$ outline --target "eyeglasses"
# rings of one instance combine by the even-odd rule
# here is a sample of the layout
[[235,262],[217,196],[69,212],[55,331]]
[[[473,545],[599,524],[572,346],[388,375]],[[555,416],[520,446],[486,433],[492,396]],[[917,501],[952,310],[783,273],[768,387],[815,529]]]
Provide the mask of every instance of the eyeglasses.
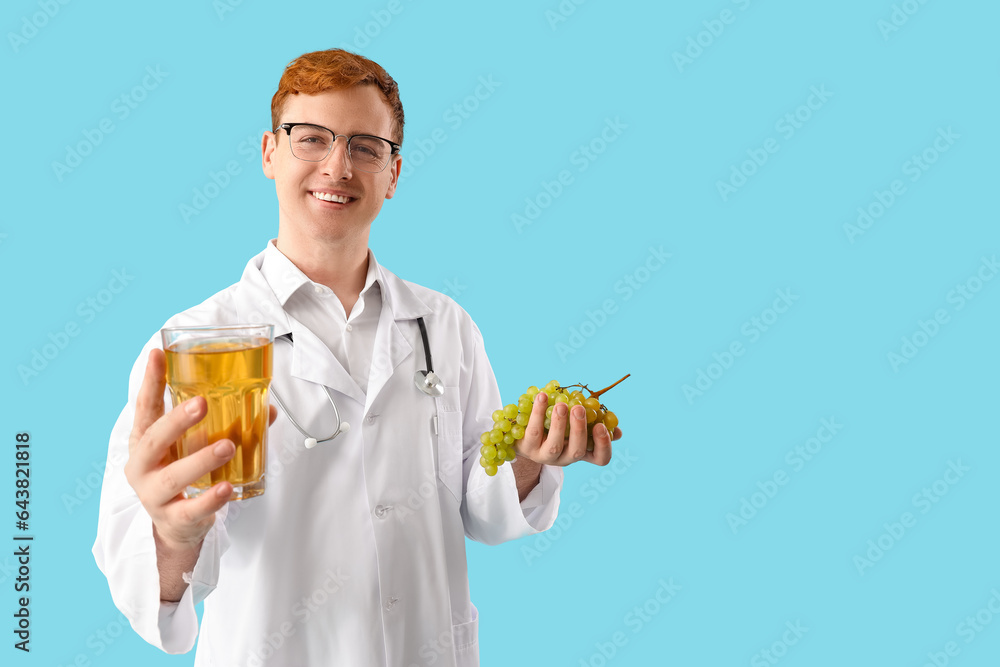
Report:
[[317,162],[323,161],[331,152],[337,137],[341,136],[347,138],[347,149],[352,165],[359,170],[370,173],[377,173],[383,171],[393,155],[398,153],[402,146],[383,138],[371,135],[338,135],[325,127],[303,123],[285,123],[278,126],[274,131],[284,129],[290,138],[289,144],[293,156],[304,161]]

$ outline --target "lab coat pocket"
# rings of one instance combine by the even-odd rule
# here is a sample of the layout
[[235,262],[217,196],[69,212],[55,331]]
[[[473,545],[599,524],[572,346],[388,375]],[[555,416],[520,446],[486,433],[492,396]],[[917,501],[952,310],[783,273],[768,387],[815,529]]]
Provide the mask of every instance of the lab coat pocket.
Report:
[[462,412],[457,407],[456,398],[458,387],[445,387],[445,394],[437,400],[437,470],[439,479],[451,493],[457,501],[461,502],[463,487],[463,465]]
[[478,617],[474,617],[472,621],[457,625],[452,626],[453,640],[453,644],[456,656],[456,664],[462,667],[475,665],[479,666],[478,653]]

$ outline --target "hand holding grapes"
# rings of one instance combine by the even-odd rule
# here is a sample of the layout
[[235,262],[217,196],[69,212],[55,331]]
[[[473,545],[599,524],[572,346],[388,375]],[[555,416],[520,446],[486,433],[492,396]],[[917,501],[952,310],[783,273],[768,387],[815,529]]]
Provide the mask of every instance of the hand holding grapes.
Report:
[[[515,454],[540,464],[563,466],[581,460],[603,466],[611,461],[611,442],[621,437],[617,416],[600,403],[599,396],[626,379],[622,379],[599,392],[592,392],[584,385],[560,386],[557,381],[552,381],[541,390],[533,386],[517,402],[493,413],[494,428],[482,434],[480,463],[488,475],[495,475],[498,466],[515,458]],[[591,393],[587,396],[572,387],[579,387]]]

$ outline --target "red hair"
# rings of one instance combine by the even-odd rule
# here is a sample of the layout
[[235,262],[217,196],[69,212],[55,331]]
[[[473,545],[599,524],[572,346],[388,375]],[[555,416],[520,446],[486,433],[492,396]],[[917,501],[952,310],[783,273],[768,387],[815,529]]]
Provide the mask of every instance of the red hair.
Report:
[[404,116],[397,83],[380,65],[362,56],[340,49],[331,49],[304,54],[293,60],[285,69],[280,79],[277,92],[273,96],[271,105],[272,129],[280,125],[280,116],[286,99],[293,94],[318,94],[333,90],[340,90],[360,85],[375,85],[389,108],[392,121],[392,140],[402,145]]

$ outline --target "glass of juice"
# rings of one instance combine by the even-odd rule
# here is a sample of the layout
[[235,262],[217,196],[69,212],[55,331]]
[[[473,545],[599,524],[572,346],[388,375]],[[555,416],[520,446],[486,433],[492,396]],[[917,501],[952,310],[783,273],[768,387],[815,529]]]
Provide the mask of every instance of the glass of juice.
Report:
[[199,423],[191,427],[170,448],[164,460],[164,465],[191,454],[222,439],[230,439],[235,445],[235,455],[221,467],[204,476],[186,488],[185,497],[196,497],[220,481],[228,481],[234,486],[230,500],[248,499],[264,493],[269,413],[268,389],[272,374],[273,325],[232,325],[228,326],[174,327],[161,329],[162,343],[166,358],[166,380],[174,407],[195,396],[204,396],[207,402],[207,414]]

